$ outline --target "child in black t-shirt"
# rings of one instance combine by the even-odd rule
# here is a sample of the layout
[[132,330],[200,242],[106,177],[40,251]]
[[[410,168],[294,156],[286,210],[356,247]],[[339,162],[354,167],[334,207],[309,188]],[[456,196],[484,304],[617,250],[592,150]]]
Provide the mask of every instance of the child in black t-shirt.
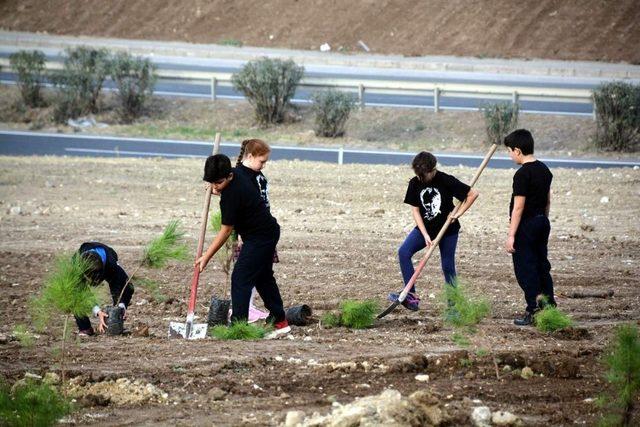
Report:
[[[453,220],[458,219],[474,202],[478,196],[478,192],[454,177],[436,169],[437,160],[433,154],[426,152],[421,152],[413,158],[412,167],[416,176],[409,181],[404,202],[412,206],[412,213],[416,226],[408,235],[398,251],[400,267],[405,285],[409,282],[415,271],[411,259],[414,254],[420,250],[431,245],[431,240],[435,238],[454,208],[453,198],[463,201]],[[456,276],[455,263],[455,254],[460,226],[458,222],[454,220],[448,228],[439,245],[442,269],[446,283],[454,285]],[[414,311],[418,310],[420,300],[416,294],[414,285],[402,304],[407,308]],[[390,301],[397,301],[399,293],[392,293],[388,296]]]
[[[118,257],[116,252],[110,247],[104,244],[97,242],[84,242],[76,253],[88,261],[89,267],[86,273],[87,279],[91,285],[96,286],[105,281],[108,283],[114,306],[117,303],[123,288],[128,281],[128,277],[125,271],[118,263]],[[78,336],[89,336],[94,335],[94,330],[88,317],[76,317],[75,318],[79,330]],[[109,316],[98,306],[93,307],[93,315],[98,318],[98,331],[102,333],[107,327],[105,319]],[[118,306],[126,310],[130,303],[134,290],[133,284],[129,283]]]
[[[251,139],[242,141],[240,151],[236,163],[236,169],[237,173],[242,173],[254,183],[268,210],[270,210],[269,191],[268,181],[262,171],[269,159],[271,148],[267,143],[259,139]],[[254,302],[256,291],[255,286],[252,290],[249,308],[249,322],[251,322],[266,318],[267,314],[255,307]],[[236,261],[242,249],[242,242],[239,241],[234,254]],[[278,263],[279,259],[276,248],[273,258],[273,263]]]
[[[549,213],[551,196],[550,188],[553,176],[545,164],[534,157],[534,141],[530,132],[524,129],[514,131],[504,138],[504,143],[512,160],[521,166],[513,176],[513,191],[509,207],[510,225],[505,247],[512,256],[516,278],[525,295],[526,311],[524,317],[513,320],[515,324],[521,326],[533,324],[533,313],[545,302],[555,306],[553,282],[550,272],[551,267],[547,254],[547,248],[550,231]],[[539,296],[545,297],[537,300]]]
[[232,321],[247,320],[252,289],[254,285],[269,312],[269,320],[273,321],[275,329],[267,338],[273,338],[289,332],[290,328],[286,319],[281,296],[273,272],[273,256],[280,234],[280,228],[276,220],[270,213],[252,181],[236,168],[232,169],[229,158],[221,153],[208,158],[205,164],[203,179],[211,185],[213,194],[220,194],[221,228],[206,252],[195,263],[203,271],[209,261],[228,239],[234,228],[243,241],[243,247],[235,264],[231,279],[232,309]]

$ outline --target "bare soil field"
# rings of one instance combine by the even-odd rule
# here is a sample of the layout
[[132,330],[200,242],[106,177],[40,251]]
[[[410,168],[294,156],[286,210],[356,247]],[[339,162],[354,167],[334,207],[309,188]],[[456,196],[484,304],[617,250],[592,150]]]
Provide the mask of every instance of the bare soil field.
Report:
[[164,40],[317,50],[324,43],[329,43],[333,51],[364,52],[358,41],[364,42],[373,53],[411,56],[440,55],[514,58],[536,58],[640,63],[640,51],[636,48],[640,43],[640,4],[635,0],[611,2],[599,0],[564,1],[560,0],[492,1],[470,0],[364,0],[345,2],[334,0],[318,0],[311,2],[288,0],[257,2],[250,0],[179,0],[84,2],[69,0],[6,0],[0,3],[0,28],[10,30],[153,40]]
[[[452,340],[456,331],[442,322],[439,298],[443,281],[437,256],[430,261],[417,286],[424,303],[416,314],[400,308],[367,330],[327,329],[317,324],[293,328],[292,338],[274,341],[226,342],[210,339],[194,342],[167,340],[168,321],[185,319],[191,263],[174,263],[165,269],[144,271],[142,275],[158,280],[168,302],[155,301],[149,291],[138,285],[126,325],[131,330],[143,323],[150,327],[150,336],[101,336],[79,340],[69,348],[69,369],[75,383],[90,386],[121,378],[152,384],[167,395],[140,405],[90,396],[78,399],[81,409],[68,421],[82,425],[278,425],[290,410],[327,413],[337,401],[342,404],[392,388],[404,396],[423,390],[441,412],[443,425],[469,425],[472,408],[480,403],[517,414],[528,425],[595,425],[601,412],[592,400],[607,388],[600,356],[616,325],[640,319],[640,222],[640,171],[631,169],[577,171],[556,169],[554,173],[550,254],[559,305],[577,322],[573,330],[546,335],[533,328],[513,326],[511,319],[523,309],[523,296],[514,279],[510,257],[503,250],[512,170],[487,170],[478,183],[480,198],[463,218],[457,263],[458,273],[471,290],[490,299],[493,313],[479,324],[468,345]],[[189,247],[195,252],[202,198],[201,160],[38,158],[0,157],[0,334],[9,335],[16,324],[29,324],[28,301],[37,293],[57,254],[76,250],[84,240],[103,241],[117,249],[122,265],[131,272],[140,258],[142,247],[172,219],[180,219],[187,231]],[[410,210],[402,204],[406,183],[411,176],[410,167],[349,165],[344,166],[294,161],[270,162],[265,172],[271,183],[272,211],[283,227],[276,273],[286,306],[307,303],[318,316],[347,299],[373,298],[384,305],[387,293],[402,286],[395,254],[411,221]],[[57,368],[56,349],[59,344],[59,324],[51,324],[31,348],[11,340],[0,345],[0,372],[12,382],[28,372],[40,374]],[[201,277],[199,320],[205,319],[209,296],[220,295],[225,276],[210,266]],[[573,291],[608,290],[616,292],[610,299],[576,299],[567,297]],[[462,167],[444,169],[468,182],[474,170]],[[535,376],[525,380],[517,372],[530,366]],[[429,374],[429,382],[415,381],[417,374]]]

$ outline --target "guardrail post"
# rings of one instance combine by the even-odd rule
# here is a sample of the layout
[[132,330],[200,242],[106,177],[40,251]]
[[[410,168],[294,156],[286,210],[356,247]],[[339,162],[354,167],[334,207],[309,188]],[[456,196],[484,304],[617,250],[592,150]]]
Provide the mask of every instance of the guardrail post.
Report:
[[212,77],[211,80],[211,100],[214,101],[216,100],[216,93],[217,79],[216,77]]
[[338,163],[339,165],[343,165],[344,155],[344,147],[342,146],[340,146],[338,152]]
[[592,102],[592,117],[594,121],[597,121],[597,112],[595,102]]
[[514,91],[512,94],[512,101],[513,105],[517,107],[519,103],[519,95],[517,91]]
[[361,110],[363,109],[365,105],[364,100],[364,93],[365,89],[363,84],[359,84],[358,89],[359,107]]
[[440,99],[440,89],[437,87],[435,87],[433,91],[433,95],[434,111],[436,113],[438,113],[440,109],[439,107]]

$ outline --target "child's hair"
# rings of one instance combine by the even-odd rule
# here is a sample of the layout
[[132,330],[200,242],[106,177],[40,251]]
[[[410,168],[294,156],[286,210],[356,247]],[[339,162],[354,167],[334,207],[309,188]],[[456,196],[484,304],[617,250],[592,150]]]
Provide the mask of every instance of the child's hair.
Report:
[[436,157],[432,154],[428,152],[422,151],[415,156],[412,162],[412,167],[416,175],[421,180],[436,167],[437,163]]
[[212,183],[228,176],[231,172],[231,163],[229,157],[223,154],[217,154],[208,157],[205,163],[203,180],[207,182]]
[[90,285],[98,285],[100,281],[103,264],[102,260],[99,254],[94,251],[90,250],[82,253],[81,257],[87,264],[87,268],[84,273],[84,278],[88,281]]
[[259,139],[249,139],[243,141],[241,145],[239,156],[238,155],[236,166],[239,166],[242,162],[245,156],[250,154],[254,156],[260,156],[265,155],[271,152],[270,146],[264,141]]
[[523,155],[528,155],[534,153],[534,140],[529,130],[523,129],[517,129],[512,132],[504,138],[504,145],[512,149],[512,150],[516,148],[520,149]]

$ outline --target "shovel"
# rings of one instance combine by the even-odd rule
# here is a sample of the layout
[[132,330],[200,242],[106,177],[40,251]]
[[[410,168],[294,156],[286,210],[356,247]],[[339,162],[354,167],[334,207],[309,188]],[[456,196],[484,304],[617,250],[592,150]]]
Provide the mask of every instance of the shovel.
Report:
[[[390,313],[399,305],[404,301],[410,290],[417,280],[428,260],[444,235],[447,229],[452,222],[451,216],[456,214],[461,204],[458,204],[449,216],[430,246],[427,252],[418,265],[410,280],[405,287],[404,287],[397,300],[393,302],[390,306],[377,316],[377,319],[381,319]],[[470,184],[470,188],[474,186],[497,148],[497,144],[493,144],[484,158]]]
[[[179,322],[170,322],[168,334],[169,338],[201,339],[206,337],[207,327],[207,323],[199,324],[194,324],[196,301],[198,284],[200,272],[197,264],[194,269],[191,286],[187,317],[185,323]],[[197,248],[196,261],[202,254],[207,225],[211,194],[211,187],[209,186],[206,192],[204,205],[202,214],[200,234]],[[212,153],[214,155],[218,153],[220,144],[221,134],[216,132],[214,145]]]

